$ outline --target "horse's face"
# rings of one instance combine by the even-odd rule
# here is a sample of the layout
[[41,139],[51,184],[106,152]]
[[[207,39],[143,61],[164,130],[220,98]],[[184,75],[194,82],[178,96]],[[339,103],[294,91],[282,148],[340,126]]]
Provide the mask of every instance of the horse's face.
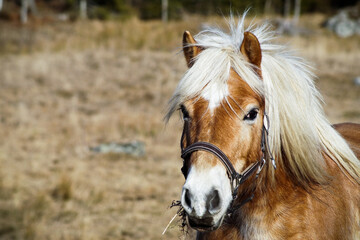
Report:
[[[262,130],[264,107],[264,102],[232,69],[228,82],[228,96],[216,96],[218,89],[211,89],[203,93],[195,99],[191,99],[184,102],[181,108],[184,117],[188,119],[189,123],[190,143],[184,139],[184,147],[196,142],[208,142],[217,146],[226,154],[237,171],[241,172],[252,163],[258,161],[260,154],[261,130]],[[232,201],[232,197],[231,186],[226,169],[220,160],[212,154],[205,151],[195,151],[190,156],[187,177],[182,192],[181,203],[187,214],[190,226],[198,230],[207,231],[216,229],[220,226]],[[185,48],[184,52],[190,68],[192,63],[188,61],[195,56],[188,56],[187,53],[196,53],[196,48],[189,51]],[[254,63],[253,59],[248,56],[248,52],[242,50],[251,63]],[[186,32],[183,39],[192,39],[192,37]]]

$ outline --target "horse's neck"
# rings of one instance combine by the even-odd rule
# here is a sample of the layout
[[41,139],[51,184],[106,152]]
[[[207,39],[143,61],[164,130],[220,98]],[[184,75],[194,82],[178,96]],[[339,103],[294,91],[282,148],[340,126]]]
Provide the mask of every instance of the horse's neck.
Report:
[[[313,184],[306,189],[300,185],[279,165],[275,172],[275,184],[271,185],[267,171],[261,172],[257,183],[248,183],[251,184],[257,184],[254,193],[254,198],[249,202],[240,208],[236,213],[236,217],[231,224],[239,235],[238,239],[287,239],[294,234],[303,239],[317,239],[323,234],[332,239],[340,239],[336,237],[337,230],[329,231],[325,223],[335,226],[354,224],[353,227],[358,229],[358,234],[360,234],[359,217],[360,190],[355,182],[350,180],[329,157],[325,157],[326,166],[331,178],[328,184],[324,185]],[[353,230],[351,228],[346,234],[351,235]],[[327,211],[331,205],[334,211]],[[350,237],[344,237],[343,239],[355,239]],[[301,230],[306,225],[306,232]],[[273,167],[268,162],[267,167]],[[350,219],[355,221],[349,224]]]
[[[292,199],[304,199],[308,193],[298,185],[297,187],[290,178],[286,175],[285,170],[279,166],[276,170],[275,182],[272,182],[267,173],[266,169],[262,169],[264,170],[255,181],[248,183],[248,186],[244,186],[244,188],[254,189],[254,196],[252,200],[244,205],[235,212],[235,216],[230,224],[235,228],[238,233],[238,239],[272,239],[269,230],[276,220],[276,214],[286,214],[286,209],[289,208],[289,197]],[[266,167],[273,167],[270,162]]]

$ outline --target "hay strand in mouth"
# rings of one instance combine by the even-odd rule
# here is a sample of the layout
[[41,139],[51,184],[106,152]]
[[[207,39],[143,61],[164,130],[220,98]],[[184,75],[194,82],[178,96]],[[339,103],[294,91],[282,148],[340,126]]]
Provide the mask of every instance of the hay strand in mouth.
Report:
[[177,212],[169,222],[162,233],[162,235],[164,235],[169,227],[170,225],[173,221],[178,215]]
[[179,225],[182,231],[182,232],[187,233],[187,228],[186,230],[187,225],[186,220],[186,213],[184,209],[181,204],[181,201],[177,200],[173,200],[169,208],[178,207],[177,213],[174,216],[167,225],[162,234],[163,235],[164,235],[171,224],[178,215],[180,218],[180,225]]

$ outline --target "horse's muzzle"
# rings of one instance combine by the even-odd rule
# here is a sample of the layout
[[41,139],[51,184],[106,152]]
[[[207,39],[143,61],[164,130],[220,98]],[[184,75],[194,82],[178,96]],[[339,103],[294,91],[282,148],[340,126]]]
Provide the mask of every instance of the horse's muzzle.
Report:
[[218,223],[214,223],[214,219],[212,217],[200,218],[202,219],[194,218],[193,218],[189,216],[187,217],[188,223],[188,225],[192,228],[198,231],[204,232],[207,231],[212,231],[217,229],[222,224]]

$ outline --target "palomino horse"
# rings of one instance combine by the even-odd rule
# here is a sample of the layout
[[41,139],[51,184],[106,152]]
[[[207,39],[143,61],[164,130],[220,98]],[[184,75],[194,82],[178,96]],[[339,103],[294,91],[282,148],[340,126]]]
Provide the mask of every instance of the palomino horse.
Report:
[[181,140],[182,156],[184,163],[182,171],[186,179],[181,196],[181,202],[188,225],[198,231],[196,239],[360,239],[360,163],[358,159],[360,155],[360,125],[347,123],[332,126],[325,117],[321,104],[321,96],[314,85],[313,76],[308,66],[301,58],[293,56],[282,47],[272,43],[272,33],[267,26],[244,28],[244,17],[236,24],[232,17],[229,23],[230,33],[228,34],[217,28],[210,28],[203,31],[193,38],[189,32],[185,32],[183,38],[183,50],[189,68],[179,83],[169,104],[167,119],[177,110],[181,110],[184,121],[184,128]]

